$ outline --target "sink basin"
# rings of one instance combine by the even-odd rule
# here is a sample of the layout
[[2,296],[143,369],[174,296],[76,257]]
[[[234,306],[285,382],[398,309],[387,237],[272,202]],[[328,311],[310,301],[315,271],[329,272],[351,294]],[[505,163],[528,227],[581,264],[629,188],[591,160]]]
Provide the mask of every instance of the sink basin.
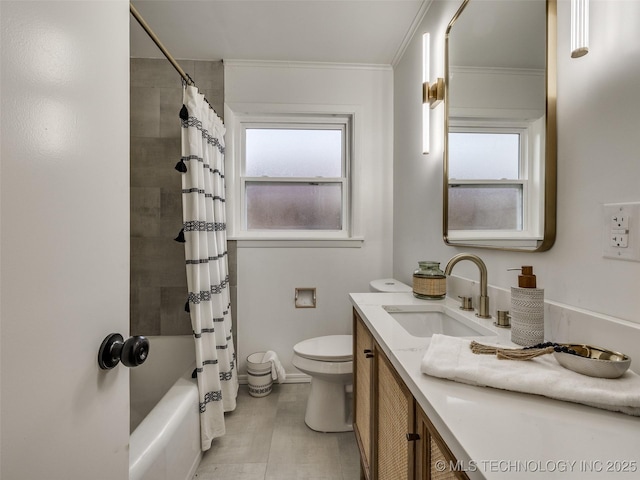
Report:
[[455,317],[451,316],[447,313],[448,308],[430,309],[415,310],[415,308],[394,306],[383,306],[384,310],[404,329],[411,335],[417,337],[430,337],[436,334],[440,334],[458,337],[464,337],[485,336],[496,335],[492,331],[465,318],[461,315]]

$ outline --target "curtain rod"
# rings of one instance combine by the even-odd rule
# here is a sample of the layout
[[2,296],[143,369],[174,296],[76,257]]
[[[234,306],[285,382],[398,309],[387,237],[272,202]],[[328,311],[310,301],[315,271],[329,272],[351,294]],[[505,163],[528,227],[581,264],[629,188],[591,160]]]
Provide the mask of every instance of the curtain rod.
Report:
[[188,85],[195,85],[194,81],[184,71],[173,57],[167,50],[136,9],[131,2],[130,5],[130,12],[153,41]]

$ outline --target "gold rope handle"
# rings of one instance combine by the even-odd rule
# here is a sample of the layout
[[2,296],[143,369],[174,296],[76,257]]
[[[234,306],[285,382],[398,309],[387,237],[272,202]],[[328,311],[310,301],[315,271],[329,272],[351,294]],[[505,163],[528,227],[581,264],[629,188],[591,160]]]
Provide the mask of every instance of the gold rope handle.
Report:
[[499,348],[482,344],[475,341],[471,341],[470,348],[474,354],[495,354],[498,359],[517,360],[529,360],[536,357],[554,352],[554,347],[552,346],[541,348],[506,349]]

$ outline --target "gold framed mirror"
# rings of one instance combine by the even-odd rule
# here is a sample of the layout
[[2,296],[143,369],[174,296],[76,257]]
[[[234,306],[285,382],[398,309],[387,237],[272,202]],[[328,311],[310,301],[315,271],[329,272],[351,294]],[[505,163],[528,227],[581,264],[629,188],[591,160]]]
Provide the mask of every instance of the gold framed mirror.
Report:
[[465,0],[448,25],[445,38],[445,127],[443,173],[443,238],[447,245],[536,252],[549,250],[555,241],[556,227],[557,142],[556,123],[556,0]]

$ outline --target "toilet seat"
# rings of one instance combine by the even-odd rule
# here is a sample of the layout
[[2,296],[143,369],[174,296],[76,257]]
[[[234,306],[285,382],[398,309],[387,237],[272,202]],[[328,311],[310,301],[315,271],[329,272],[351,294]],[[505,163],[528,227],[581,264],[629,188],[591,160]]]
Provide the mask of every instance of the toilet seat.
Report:
[[353,359],[352,349],[353,335],[331,335],[329,336],[318,337],[305,340],[298,343],[293,347],[295,354],[303,358],[324,362],[349,362]]
[[292,364],[299,370],[311,376],[321,377],[328,381],[342,382],[344,379],[339,377],[348,376],[351,380],[353,369],[353,363],[351,360],[334,362],[313,360],[294,354],[292,361]]

